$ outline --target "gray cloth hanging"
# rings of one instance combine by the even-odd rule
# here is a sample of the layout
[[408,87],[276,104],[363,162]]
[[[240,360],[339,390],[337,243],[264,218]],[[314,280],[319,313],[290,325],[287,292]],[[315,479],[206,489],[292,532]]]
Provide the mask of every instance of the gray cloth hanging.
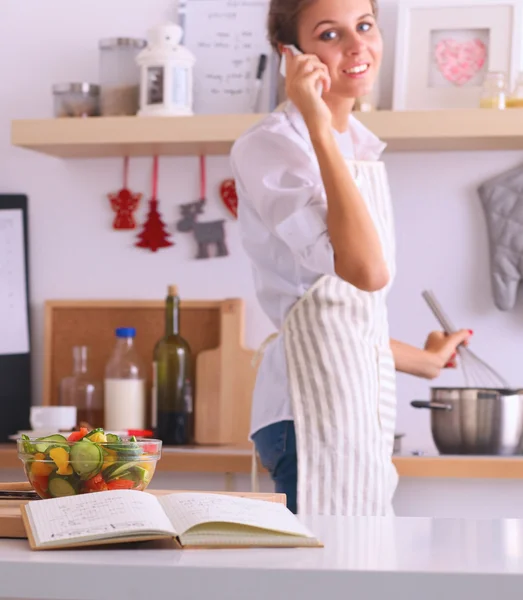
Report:
[[489,241],[492,290],[495,304],[500,310],[505,311],[512,309],[515,304],[519,284],[523,276],[523,164],[484,182],[478,189],[478,194],[485,212]]

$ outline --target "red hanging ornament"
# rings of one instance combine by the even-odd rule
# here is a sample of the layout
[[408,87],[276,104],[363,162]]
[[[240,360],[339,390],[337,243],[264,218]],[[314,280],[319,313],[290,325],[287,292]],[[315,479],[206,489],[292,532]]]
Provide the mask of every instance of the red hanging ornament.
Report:
[[113,229],[118,230],[128,230],[137,228],[133,213],[137,208],[142,197],[141,193],[133,194],[128,188],[127,182],[128,180],[128,171],[129,157],[124,157],[124,180],[123,187],[119,192],[107,194],[112,208],[116,215],[113,222]]
[[142,248],[148,248],[155,253],[159,248],[168,247],[175,244],[168,239],[169,234],[158,210],[157,188],[158,182],[158,157],[155,156],[153,163],[153,186],[152,197],[149,203],[149,212],[146,221],[143,226],[142,232],[138,236],[139,240],[135,245]]
[[227,179],[222,182],[220,189],[220,195],[223,202],[228,211],[231,213],[234,218],[237,218],[238,200],[234,179]]

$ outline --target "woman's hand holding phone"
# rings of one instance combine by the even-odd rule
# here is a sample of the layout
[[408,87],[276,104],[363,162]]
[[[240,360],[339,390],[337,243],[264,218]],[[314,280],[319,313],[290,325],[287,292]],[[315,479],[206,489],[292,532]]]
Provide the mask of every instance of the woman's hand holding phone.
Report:
[[283,46],[285,65],[286,89],[287,96],[295,105],[301,113],[311,134],[317,128],[332,127],[332,114],[322,97],[322,91],[329,91],[331,82],[327,66],[316,56],[311,54],[305,54],[295,51],[291,47]]

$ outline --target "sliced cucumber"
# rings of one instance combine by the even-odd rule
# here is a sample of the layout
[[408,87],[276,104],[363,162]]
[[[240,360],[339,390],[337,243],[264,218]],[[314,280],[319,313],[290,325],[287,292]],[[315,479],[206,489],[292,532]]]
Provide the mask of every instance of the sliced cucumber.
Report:
[[129,471],[130,475],[130,478],[138,483],[143,482],[147,482],[150,475],[148,470],[138,465],[132,467]]
[[26,434],[22,434],[21,437],[23,444],[22,442],[23,451],[28,454],[35,454],[36,450],[35,446],[31,443],[30,438]]
[[122,442],[121,438],[118,435],[110,433],[107,433],[106,435],[107,443],[110,444],[121,444]]
[[131,471],[136,465],[132,462],[122,464],[118,464],[107,468],[104,472],[104,478],[107,482],[117,478],[128,479],[132,479]]
[[97,474],[103,466],[104,456],[100,446],[88,440],[81,440],[72,446],[70,454],[70,463],[75,471],[82,480],[86,480]]
[[65,496],[76,495],[77,491],[72,483],[68,478],[57,475],[49,478],[48,489],[51,496],[56,497],[61,497]]
[[103,428],[95,428],[87,433],[84,437],[84,439],[89,439],[94,435],[98,433],[100,433],[104,434],[104,432]]
[[35,441],[35,445],[36,451],[41,453],[45,453],[52,447],[58,446],[68,448],[68,444],[67,439],[63,436],[59,434],[56,434],[48,436],[39,438]]

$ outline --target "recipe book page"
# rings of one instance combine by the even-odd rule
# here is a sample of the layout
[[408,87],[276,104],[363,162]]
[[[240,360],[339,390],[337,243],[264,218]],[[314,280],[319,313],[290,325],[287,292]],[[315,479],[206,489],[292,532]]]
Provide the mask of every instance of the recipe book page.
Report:
[[26,513],[37,545],[55,545],[65,542],[85,541],[126,537],[133,535],[140,536],[162,534],[175,536],[175,530],[154,495],[145,492],[129,490],[116,490],[82,495],[32,501],[26,504]]
[[214,494],[190,493],[178,493],[165,496],[158,499],[169,519],[180,537],[188,534],[187,538],[192,535],[191,528],[195,528],[194,534],[212,531],[216,537],[227,537],[229,532],[235,535],[241,533],[245,535],[266,535],[272,533],[315,539],[313,535],[283,504],[254,499]]

